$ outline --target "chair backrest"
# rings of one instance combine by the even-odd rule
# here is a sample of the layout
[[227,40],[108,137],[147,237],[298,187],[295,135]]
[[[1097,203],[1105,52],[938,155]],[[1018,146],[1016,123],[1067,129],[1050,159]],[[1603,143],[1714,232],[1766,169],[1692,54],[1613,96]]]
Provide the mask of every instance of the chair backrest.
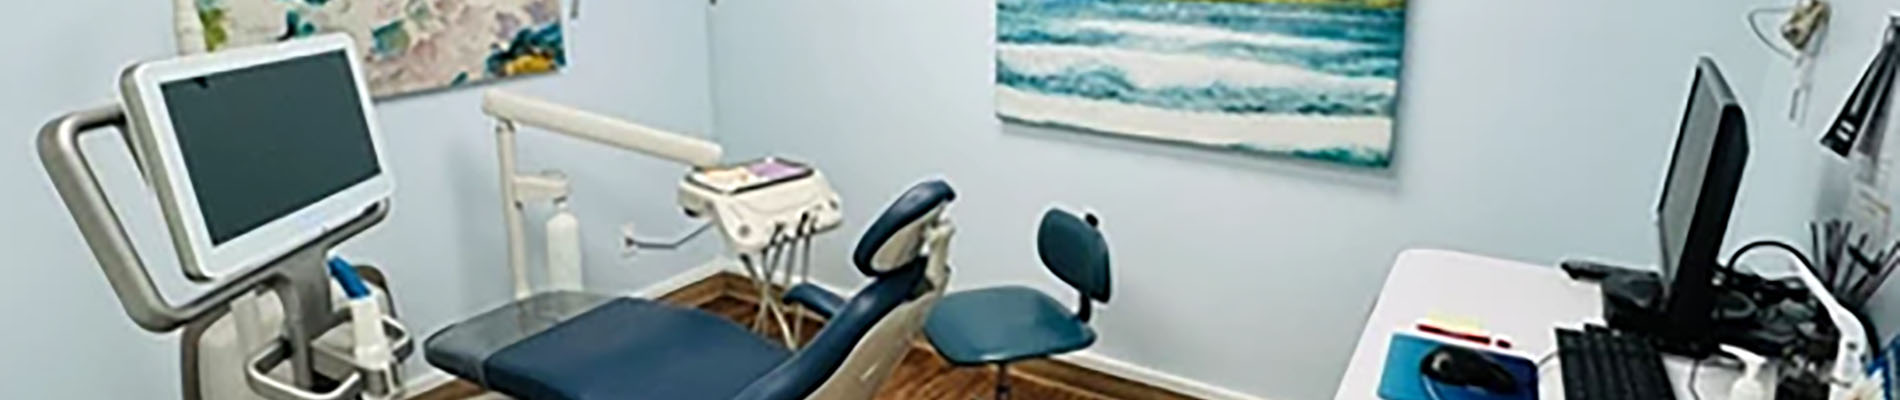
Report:
[[1054,208],[1045,212],[1038,233],[1038,250],[1042,261],[1048,269],[1064,282],[1076,289],[1088,300],[1105,303],[1109,301],[1111,294],[1110,261],[1108,246],[1099,229],[1099,220],[1093,215],[1082,217]]
[[948,277],[946,261],[950,227],[942,215],[956,195],[953,190],[942,181],[929,181],[916,185],[897,199],[867,230],[856,250],[853,261],[863,273],[872,277],[872,283],[853,296],[804,349],[746,388],[737,399],[870,399],[910,349],[912,339],[917,335],[935,302],[942,296]]
[[924,229],[937,223],[939,215],[956,196],[954,191],[945,181],[933,180],[917,184],[900,196],[868,228],[858,243],[853,255],[853,261],[861,272],[869,276],[876,276],[905,265],[918,257],[923,250]]

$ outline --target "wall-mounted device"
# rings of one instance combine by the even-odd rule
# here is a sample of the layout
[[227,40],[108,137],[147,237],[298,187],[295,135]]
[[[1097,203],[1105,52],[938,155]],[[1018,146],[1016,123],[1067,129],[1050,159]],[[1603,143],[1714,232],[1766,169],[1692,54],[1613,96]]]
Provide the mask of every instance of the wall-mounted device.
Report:
[[[1807,102],[1812,92],[1812,65],[1825,33],[1831,7],[1825,0],[1796,0],[1794,5],[1782,7],[1765,7],[1752,9],[1744,15],[1749,28],[1761,43],[1776,54],[1793,63],[1793,79],[1788,106],[1788,118],[1792,121],[1799,121],[1804,114]],[[1764,32],[1762,21],[1767,14],[1782,14],[1774,35]],[[1779,41],[1770,37],[1778,35]]]
[[1849,168],[1848,192],[1842,206],[1843,217],[1861,227],[1873,242],[1888,241],[1893,217],[1894,199],[1891,194],[1896,185],[1892,171],[1895,154],[1883,144],[1890,126],[1888,118],[1896,76],[1900,74],[1900,46],[1900,17],[1891,16],[1883,38],[1867,68],[1820,139],[1823,146],[1846,161]]
[[1825,1],[1817,0],[1801,0],[1789,11],[1788,15],[1781,24],[1779,31],[1782,38],[1799,51],[1808,52],[1811,45],[1815,44],[1820,34],[1824,29],[1829,16],[1830,7]]

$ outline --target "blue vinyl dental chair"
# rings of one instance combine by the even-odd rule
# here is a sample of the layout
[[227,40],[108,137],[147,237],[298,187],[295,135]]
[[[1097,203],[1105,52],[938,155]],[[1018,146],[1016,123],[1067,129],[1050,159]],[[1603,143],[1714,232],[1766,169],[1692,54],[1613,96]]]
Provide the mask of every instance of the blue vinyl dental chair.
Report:
[[1041,262],[1058,278],[1079,292],[1077,310],[1072,313],[1056,300],[1035,289],[1023,286],[1003,286],[952,293],[943,299],[929,318],[925,328],[929,343],[951,364],[960,366],[997,365],[996,399],[1009,398],[1008,365],[1017,361],[1053,356],[1083,349],[1093,344],[1097,337],[1088,324],[1094,302],[1108,303],[1111,293],[1108,245],[1098,228],[1099,221],[1093,214],[1082,217],[1052,208],[1042,217],[1037,241]]
[[511,303],[443,329],[425,342],[425,356],[430,364],[488,389],[521,399],[869,399],[895,369],[941,294],[948,278],[947,261],[949,240],[955,229],[944,213],[956,195],[950,186],[940,180],[918,184],[903,194],[866,230],[852,258],[859,271],[871,278],[871,283],[848,300],[813,286],[802,286],[786,296],[831,318],[801,351],[793,352],[730,321],[702,311],[671,306],[644,299],[575,292],[548,292]]

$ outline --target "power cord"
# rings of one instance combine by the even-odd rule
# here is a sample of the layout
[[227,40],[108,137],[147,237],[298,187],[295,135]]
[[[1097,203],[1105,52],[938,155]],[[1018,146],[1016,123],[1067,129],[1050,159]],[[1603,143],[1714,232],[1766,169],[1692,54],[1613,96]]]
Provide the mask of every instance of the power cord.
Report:
[[1704,360],[1702,359],[1697,359],[1692,364],[1692,365],[1688,382],[1688,389],[1694,400],[1701,400],[1697,383],[1699,373],[1699,369]]
[[1813,273],[1815,267],[1806,254],[1799,249],[1788,243],[1773,239],[1764,239],[1754,241],[1744,245],[1731,254],[1724,267],[1732,272],[1736,270],[1738,261],[1750,251],[1760,247],[1773,247],[1781,249],[1793,255],[1802,265],[1806,269]]
[[1761,43],[1782,58],[1792,61],[1798,59],[1799,49],[1790,50],[1776,44],[1778,42],[1764,33],[1759,22],[1761,15],[1771,13],[1791,13],[1795,11],[1795,7],[1767,7],[1754,9],[1747,12],[1744,17],[1750,30]]

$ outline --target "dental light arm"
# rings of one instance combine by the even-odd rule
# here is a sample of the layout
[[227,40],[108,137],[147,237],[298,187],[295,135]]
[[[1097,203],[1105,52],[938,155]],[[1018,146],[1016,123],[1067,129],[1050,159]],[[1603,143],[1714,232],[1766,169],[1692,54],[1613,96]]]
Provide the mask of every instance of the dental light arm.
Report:
[[[525,233],[521,208],[524,202],[552,199],[559,203],[564,201],[567,190],[566,179],[556,176],[517,173],[515,133],[518,125],[526,125],[608,146],[636,152],[697,167],[714,166],[722,156],[723,150],[719,145],[705,140],[652,128],[618,119],[500,90],[491,90],[484,95],[483,112],[499,121],[496,131],[499,156],[504,222],[507,232],[510,268],[514,278],[516,299],[525,298],[532,294],[527,271]],[[581,286],[577,241],[574,234],[548,233],[550,238],[568,238],[563,240],[550,240],[549,254],[576,254],[571,257],[550,257],[548,268],[552,287],[578,290]],[[574,230],[574,224],[550,224],[550,229]],[[572,220],[571,216],[559,215],[556,220]]]
[[647,127],[611,117],[592,113],[533,98],[498,90],[491,90],[484,96],[483,111],[490,116],[518,124],[531,126],[601,144],[638,152],[692,166],[711,166],[718,162],[723,151],[720,146],[709,141]]

